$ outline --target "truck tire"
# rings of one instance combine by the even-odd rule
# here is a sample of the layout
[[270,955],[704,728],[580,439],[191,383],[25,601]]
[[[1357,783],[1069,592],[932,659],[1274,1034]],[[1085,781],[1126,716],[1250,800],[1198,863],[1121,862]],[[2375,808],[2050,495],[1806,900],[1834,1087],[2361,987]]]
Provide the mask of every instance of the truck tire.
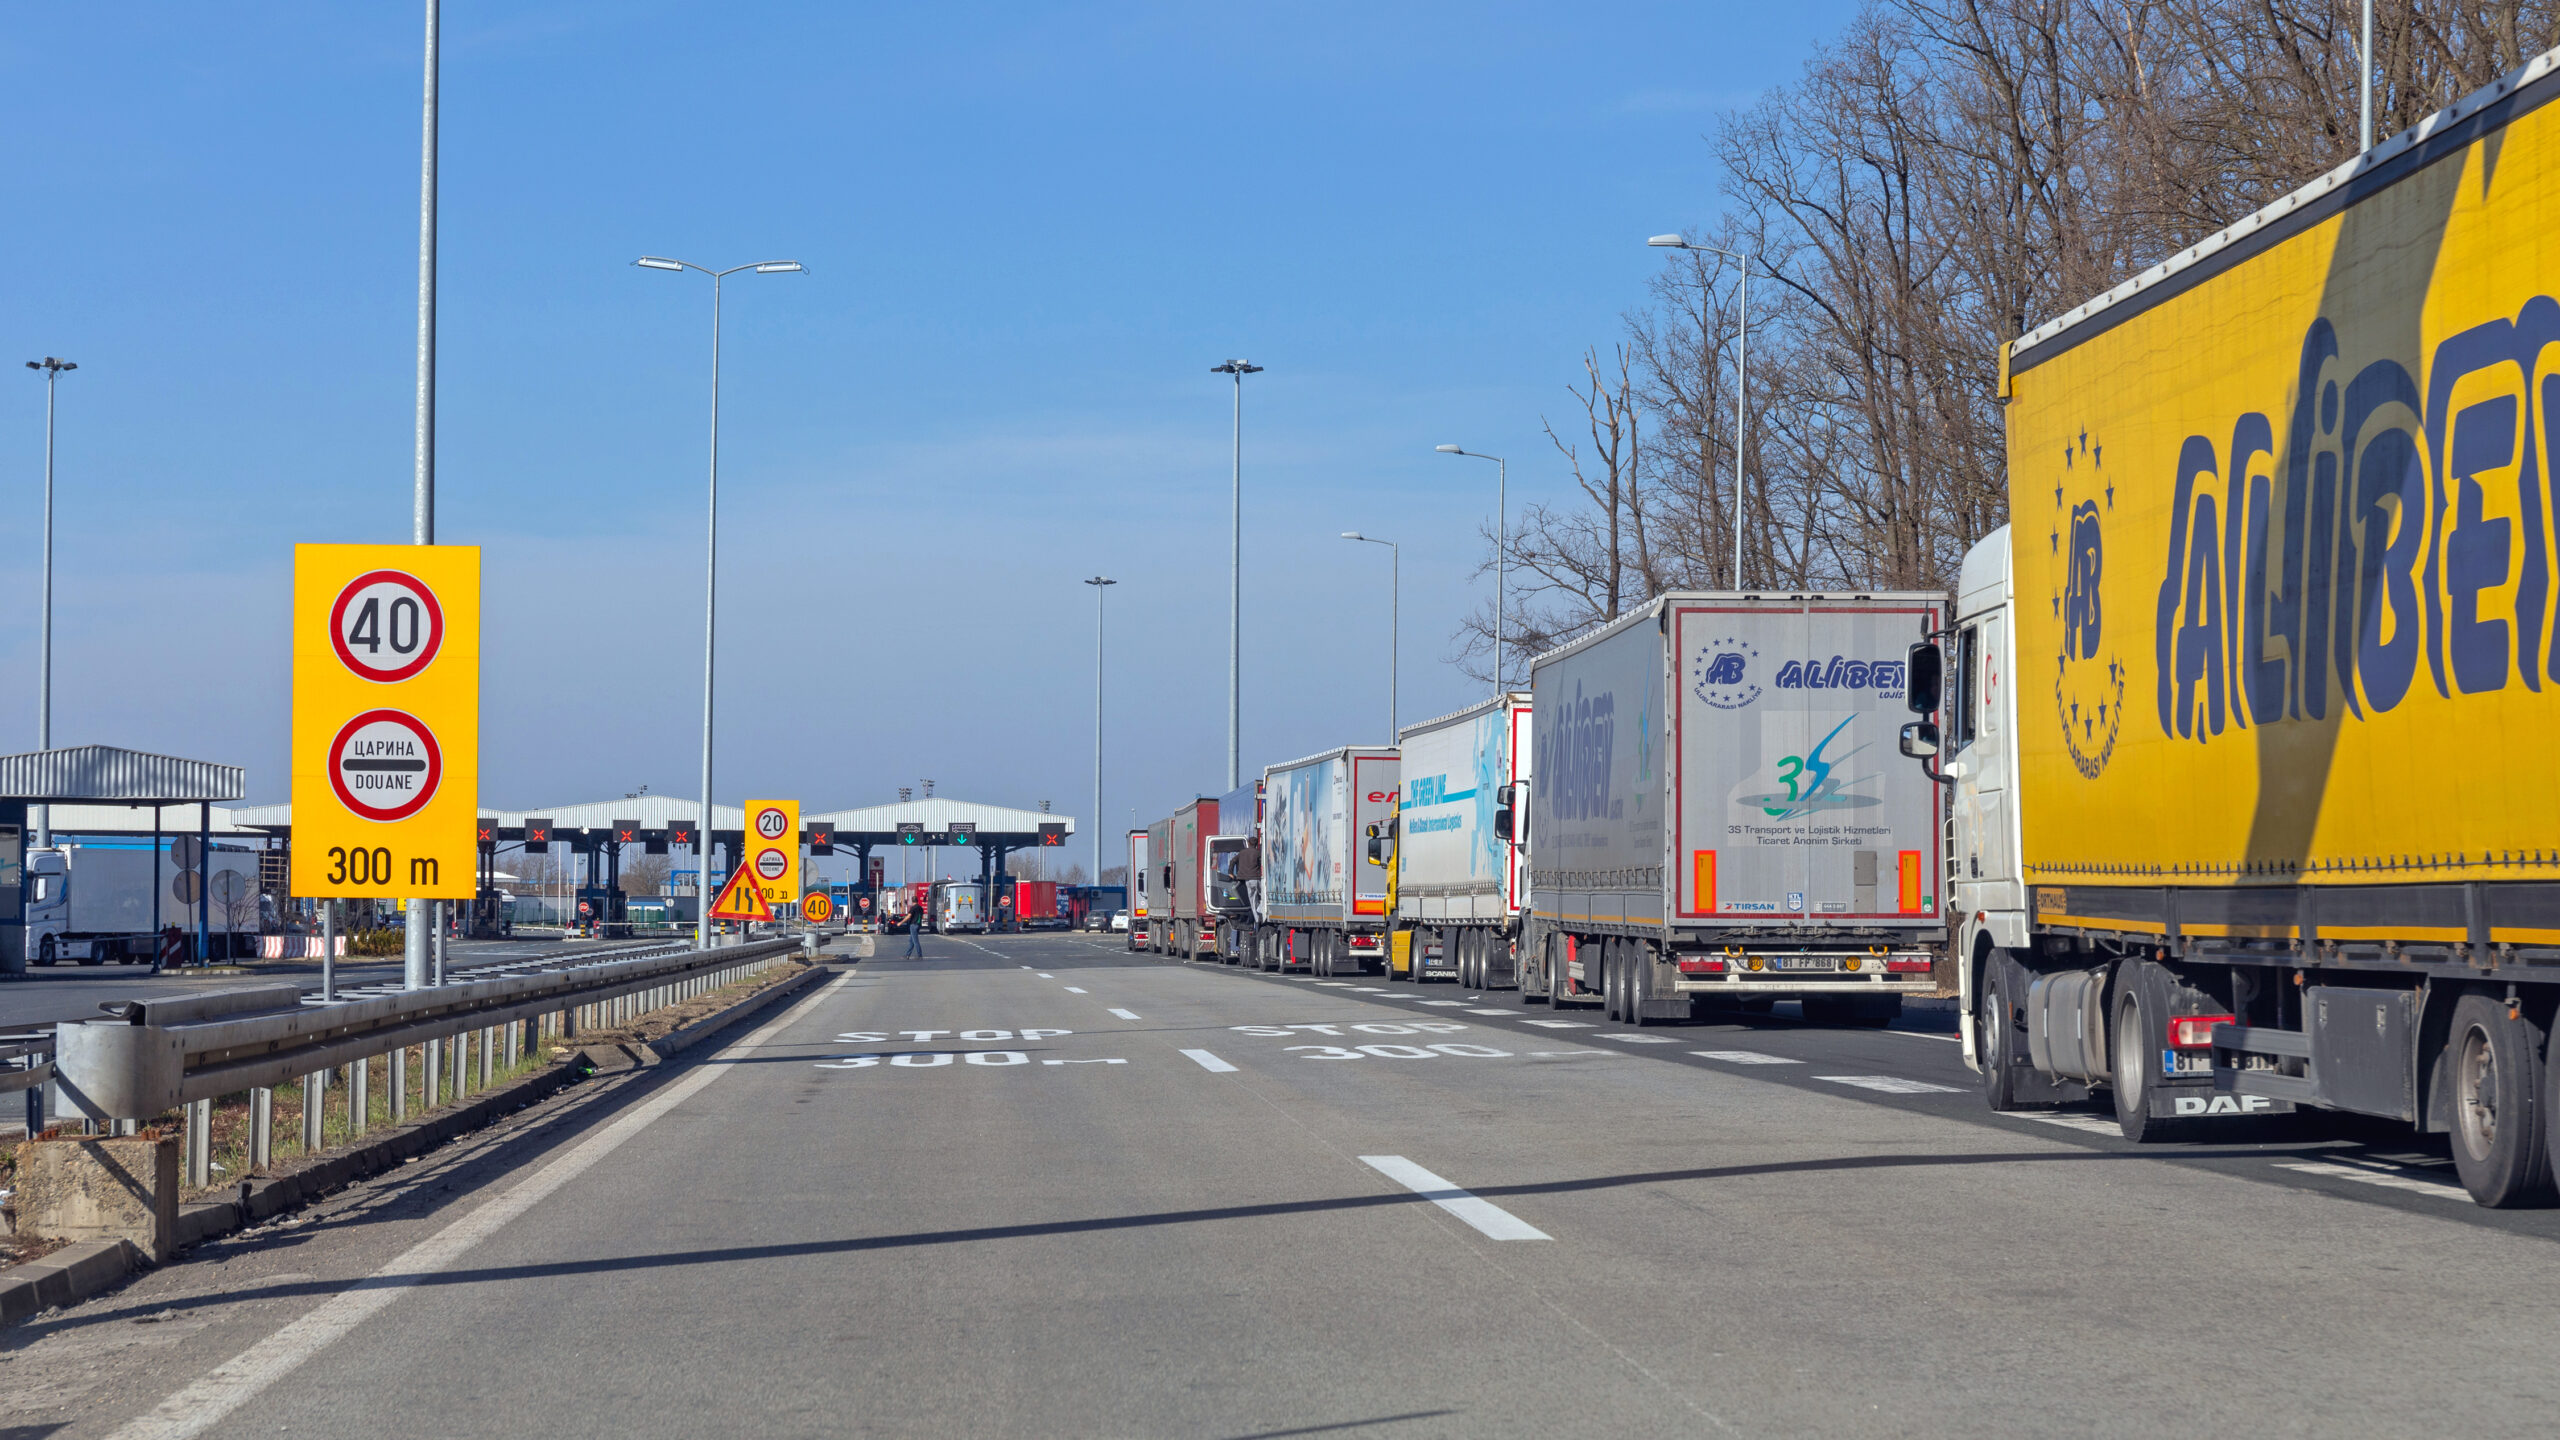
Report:
[[1540,1003],[1552,1009],[1562,1009],[1563,959],[1566,939],[1560,932],[1549,932],[1544,939],[1538,963],[1541,967],[1545,983],[1543,993],[1531,997],[1524,991],[1523,1004]]
[[2451,1148],[2457,1171],[2476,1202],[2492,1209],[2548,1203],[2553,1182],[2547,1125],[2540,1111],[2544,1098],[2545,1039],[2543,1028],[2491,995],[2466,995],[2456,1004],[2442,1062],[2453,1113]]
[[1625,970],[1623,949],[1624,941],[1610,936],[1601,943],[1601,993],[1604,1018],[1612,1023],[1625,1023]]
[[1650,941],[1630,940],[1625,943],[1621,951],[1622,966],[1625,976],[1622,1004],[1627,1013],[1627,1023],[1640,1030],[1663,1022],[1646,1018],[1645,1006],[1650,999],[1654,959]]
[[2137,986],[2125,985],[2119,997],[2108,1037],[2111,1085],[2118,1123],[2124,1138],[2133,1143],[2161,1143],[2183,1138],[2189,1126],[2149,1114],[2149,1088],[2153,1058],[2166,1044],[2165,1023],[2147,1012]]
[[53,935],[47,934],[41,938],[35,963],[40,966],[50,967],[56,964],[58,959],[56,939]]
[[2014,1046],[2007,993],[2010,983],[2009,968],[2000,952],[1994,949],[1984,961],[1976,998],[1977,1055],[1986,1103],[1993,1112],[2013,1112],[2024,1108],[2017,1098],[2009,1059]]
[[1457,984],[1463,989],[1479,989],[1476,973],[1476,933],[1471,926],[1455,931],[1454,940],[1456,955]]

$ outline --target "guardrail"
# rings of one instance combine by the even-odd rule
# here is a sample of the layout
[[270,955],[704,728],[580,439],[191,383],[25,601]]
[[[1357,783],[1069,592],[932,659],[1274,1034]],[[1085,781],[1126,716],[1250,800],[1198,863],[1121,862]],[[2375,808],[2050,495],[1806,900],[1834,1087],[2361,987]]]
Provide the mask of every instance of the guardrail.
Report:
[[728,984],[734,973],[762,966],[801,946],[799,939],[780,939],[698,951],[688,944],[620,950],[611,957],[546,957],[474,968],[471,979],[413,991],[386,984],[343,990],[335,1001],[324,1001],[290,984],[252,985],[111,1004],[109,1018],[57,1025],[53,1041],[61,1111],[99,1120],[135,1121],[236,1091],[266,1088],[418,1045],[633,996],[647,996],[643,1010]]
[[44,1087],[54,1076],[54,1040],[50,1033],[0,1035],[0,1094],[21,1090],[26,1093],[27,1133],[31,1136],[43,1129]]

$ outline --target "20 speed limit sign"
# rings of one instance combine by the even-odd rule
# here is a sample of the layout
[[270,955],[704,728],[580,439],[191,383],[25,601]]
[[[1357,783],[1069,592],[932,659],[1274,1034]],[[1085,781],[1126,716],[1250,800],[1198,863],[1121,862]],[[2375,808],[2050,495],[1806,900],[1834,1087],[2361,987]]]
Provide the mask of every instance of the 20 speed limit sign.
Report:
[[749,800],[745,807],[747,829],[745,853],[749,872],[767,907],[778,913],[798,907],[802,899],[799,871],[800,810],[798,802],[783,800]]
[[299,897],[470,898],[476,890],[480,557],[476,547],[298,545],[294,613],[292,890]]

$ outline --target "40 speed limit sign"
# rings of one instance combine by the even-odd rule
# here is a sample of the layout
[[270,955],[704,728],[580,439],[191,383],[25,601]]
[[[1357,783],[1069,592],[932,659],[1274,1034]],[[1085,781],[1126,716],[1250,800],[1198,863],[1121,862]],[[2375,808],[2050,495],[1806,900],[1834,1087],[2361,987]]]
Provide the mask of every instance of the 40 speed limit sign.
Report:
[[298,897],[471,898],[476,888],[480,550],[466,546],[297,545],[293,654],[291,889]]

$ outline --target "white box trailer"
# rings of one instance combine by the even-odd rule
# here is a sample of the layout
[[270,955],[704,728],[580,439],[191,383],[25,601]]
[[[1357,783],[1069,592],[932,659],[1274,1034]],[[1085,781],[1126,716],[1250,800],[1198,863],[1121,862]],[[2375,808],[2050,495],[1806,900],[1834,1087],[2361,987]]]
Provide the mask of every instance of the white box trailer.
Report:
[[[178,926],[191,951],[197,931],[198,872],[179,860],[193,837],[172,837],[155,847],[151,840],[67,843],[26,853],[26,945],[29,962],[43,967],[67,959],[94,966],[112,960],[130,964],[151,962],[160,943],[156,927]],[[206,919],[210,933],[226,937],[261,932],[257,851],[215,844],[206,858]],[[228,938],[215,944],[219,954],[237,953]]]
[[1934,992],[1933,965],[1943,926],[1945,804],[1940,786],[1899,760],[1897,734],[1904,719],[1909,646],[1943,627],[1946,597],[1933,593],[1775,595],[1697,592],[1668,594],[1539,658],[1533,665],[1538,778],[1531,791],[1533,946],[1523,988],[1556,1004],[1597,999],[1612,1019],[1635,1024],[1687,1016],[1718,1004],[1761,1010],[1781,997],[1801,1000],[1808,1018],[1882,1024],[1899,1012],[1902,995]]
[[1265,962],[1287,968],[1306,967],[1321,975],[1360,973],[1385,959],[1388,873],[1384,860],[1368,857],[1364,838],[1369,824],[1384,828],[1394,820],[1399,775],[1398,752],[1386,747],[1347,746],[1265,769],[1263,792],[1261,921],[1255,938]]
[[980,933],[987,929],[984,885],[978,882],[946,881],[935,886],[934,897],[936,905],[933,921],[937,933]]
[[1146,829],[1132,829],[1127,832],[1128,852],[1128,921],[1126,939],[1127,949],[1140,950],[1146,947],[1150,914],[1151,896],[1156,887],[1151,884],[1150,867],[1150,835]]
[[1518,984],[1517,942],[1528,853],[1502,821],[1518,813],[1507,803],[1530,780],[1533,700],[1527,692],[1510,692],[1400,732],[1400,799],[1392,831],[1396,927],[1388,970],[1391,979],[1449,976],[1472,988],[1503,988]]

